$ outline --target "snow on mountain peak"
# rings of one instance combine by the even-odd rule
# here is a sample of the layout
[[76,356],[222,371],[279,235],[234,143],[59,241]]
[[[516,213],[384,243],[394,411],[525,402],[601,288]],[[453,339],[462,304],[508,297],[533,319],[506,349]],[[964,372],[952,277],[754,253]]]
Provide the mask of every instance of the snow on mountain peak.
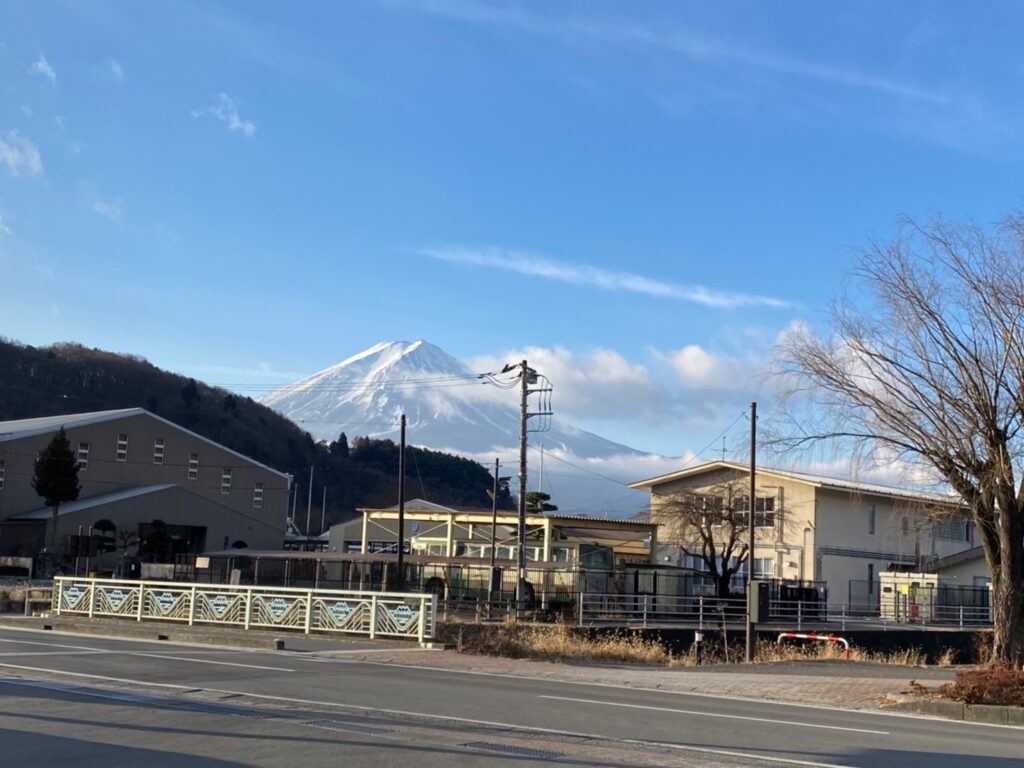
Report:
[[[491,388],[464,364],[439,347],[423,340],[382,342],[306,378],[262,397],[261,402],[296,422],[317,439],[334,440],[343,430],[350,438],[362,435],[398,440],[400,414],[408,416],[408,442],[488,461],[495,455],[511,455],[519,441],[518,389],[506,390]],[[531,436],[531,445],[543,445],[550,451],[587,460],[650,456],[555,420],[549,433]],[[556,411],[558,389],[554,381]]]

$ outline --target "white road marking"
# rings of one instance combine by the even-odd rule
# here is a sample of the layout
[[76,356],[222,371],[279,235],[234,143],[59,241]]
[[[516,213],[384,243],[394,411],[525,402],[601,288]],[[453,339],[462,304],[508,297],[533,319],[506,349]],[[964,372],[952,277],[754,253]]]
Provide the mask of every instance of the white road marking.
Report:
[[219,665],[272,671],[291,672],[295,672],[298,670],[280,667],[231,662],[183,657],[170,655],[139,652],[112,652],[121,655],[135,656],[180,661],[189,663]]
[[[500,722],[401,710],[328,702],[221,689],[201,688],[204,692],[246,697],[263,700],[294,704],[309,705],[421,718],[451,722],[502,728],[567,737],[592,739],[648,747],[666,748],[680,751],[757,760],[778,764],[806,766],[810,768],[851,768],[847,765],[817,762],[742,751],[720,749],[665,742],[616,738],[601,734],[570,731]],[[76,673],[57,670],[0,663],[0,667],[101,680],[185,691],[197,690],[195,686],[151,682],[84,673]]]
[[[270,671],[295,672],[296,670],[288,668],[203,659],[191,658],[166,654],[100,648],[84,646],[30,641],[0,638],[0,642],[70,649],[88,654],[99,655],[112,655],[133,656],[173,660],[191,663],[208,664],[265,670]],[[16,654],[0,654],[0,656],[17,655],[58,655],[58,653],[49,653],[41,652],[35,653],[27,652]],[[77,655],[72,653],[64,653],[60,655]]]
[[718,718],[749,721],[800,727],[879,735],[891,735],[889,731],[884,731],[806,723],[767,718],[716,713],[671,708],[648,705],[643,705],[549,695],[540,695],[539,698],[553,700],[627,708]]

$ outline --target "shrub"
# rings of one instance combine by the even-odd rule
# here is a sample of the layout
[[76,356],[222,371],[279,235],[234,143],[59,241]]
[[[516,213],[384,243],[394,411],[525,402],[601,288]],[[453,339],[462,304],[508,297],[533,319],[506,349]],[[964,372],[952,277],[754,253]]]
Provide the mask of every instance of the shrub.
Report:
[[967,704],[1024,706],[1024,671],[1004,668],[957,671],[953,684],[945,684],[939,688],[939,694],[945,698],[951,699]]

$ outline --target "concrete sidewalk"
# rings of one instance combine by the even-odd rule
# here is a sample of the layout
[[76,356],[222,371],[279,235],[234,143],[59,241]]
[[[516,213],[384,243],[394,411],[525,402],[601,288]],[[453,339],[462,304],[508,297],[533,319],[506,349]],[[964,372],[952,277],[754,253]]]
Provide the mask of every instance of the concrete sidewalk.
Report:
[[413,654],[397,649],[392,653],[346,654],[347,658],[382,664],[405,665],[500,676],[536,678],[619,687],[721,696],[869,710],[877,708],[884,698],[910,693],[910,680],[927,681],[929,688],[953,680],[953,668],[913,667],[847,662],[787,662],[726,665],[698,668],[675,668],[616,665],[588,665],[479,656],[447,650],[429,654]]

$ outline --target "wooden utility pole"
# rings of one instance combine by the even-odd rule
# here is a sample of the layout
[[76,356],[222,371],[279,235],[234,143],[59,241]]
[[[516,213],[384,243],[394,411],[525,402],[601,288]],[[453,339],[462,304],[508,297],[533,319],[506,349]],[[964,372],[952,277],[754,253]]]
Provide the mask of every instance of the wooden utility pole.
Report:
[[521,368],[520,441],[518,517],[518,570],[517,593],[517,619],[521,620],[525,618],[526,606],[526,511],[527,477],[527,443],[529,378],[530,370],[525,359],[520,364]]
[[403,412],[400,421],[399,481],[398,523],[397,582],[399,591],[404,590],[405,579],[404,574],[404,533],[405,511],[405,497],[406,493],[405,484],[406,427],[406,416]]
[[749,540],[747,558],[747,592],[746,635],[746,662],[753,662],[755,653],[756,638],[754,625],[751,619],[751,606],[758,597],[754,592],[755,532],[756,486],[756,437],[757,403],[752,401],[750,411],[751,430],[750,435],[750,477],[748,518]]

